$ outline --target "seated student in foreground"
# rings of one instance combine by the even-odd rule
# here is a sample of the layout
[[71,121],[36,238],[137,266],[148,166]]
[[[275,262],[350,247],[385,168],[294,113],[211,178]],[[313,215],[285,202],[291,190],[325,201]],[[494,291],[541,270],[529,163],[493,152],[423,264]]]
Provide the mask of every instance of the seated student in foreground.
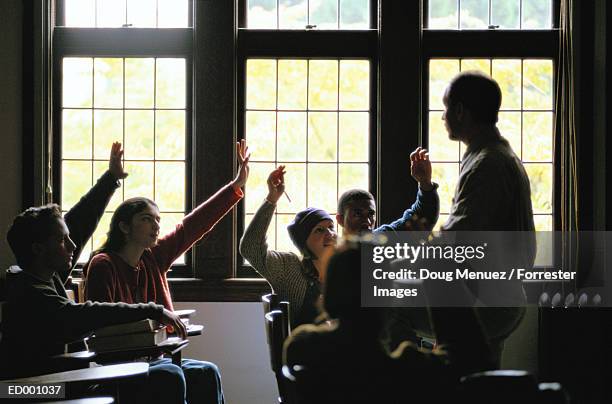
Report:
[[72,240],[58,205],[52,204],[28,209],[16,217],[7,234],[7,239],[20,268],[12,267],[6,278],[7,300],[4,310],[2,337],[0,344],[0,378],[15,378],[57,371],[50,357],[64,352],[64,345],[81,339],[98,328],[150,318],[177,328],[180,336],[185,337],[185,327],[176,315],[162,306],[151,303],[147,304],[102,303],[92,302],[77,304],[68,299],[62,283],[56,281],[58,274],[69,273],[74,257],[76,246]]
[[325,310],[332,320],[318,325],[308,324],[298,327],[285,342],[283,362],[291,368],[296,365],[303,366],[302,373],[296,371],[298,394],[304,403],[449,403],[456,394],[457,382],[462,375],[491,368],[487,344],[474,310],[470,307],[448,308],[430,308],[430,316],[442,347],[432,351],[419,349],[410,342],[403,342],[389,355],[380,343],[378,337],[384,323],[381,308],[361,308],[360,266],[361,262],[359,244],[342,247],[330,260],[324,295]]
[[[235,179],[197,207],[179,223],[174,231],[158,239],[160,212],[155,202],[146,198],[132,198],[123,202],[113,214],[106,242],[100,249],[93,253],[90,261],[83,270],[86,277],[85,293],[88,300],[135,303],[151,301],[160,304],[171,311],[173,307],[167,277],[167,273],[174,261],[213,228],[216,223],[227,214],[243,195],[242,189],[248,178],[248,149],[244,140],[236,146],[240,166]],[[223,403],[223,396],[219,371],[215,364],[207,362],[185,359],[181,364],[187,384],[187,402]],[[169,362],[169,358],[152,362],[152,366]]]
[[276,204],[284,192],[285,187],[284,183],[285,167],[281,165],[270,173],[267,182],[269,193],[245,231],[240,243],[240,253],[270,284],[274,292],[278,294],[281,300],[290,302],[290,316],[292,328],[301,324],[313,322],[319,314],[318,303],[321,293],[321,287],[325,279],[327,263],[335,248],[337,237],[332,217],[322,209],[308,208],[298,213],[288,228],[291,239],[302,255],[301,257],[291,252],[269,250],[266,238],[266,234],[276,208]]

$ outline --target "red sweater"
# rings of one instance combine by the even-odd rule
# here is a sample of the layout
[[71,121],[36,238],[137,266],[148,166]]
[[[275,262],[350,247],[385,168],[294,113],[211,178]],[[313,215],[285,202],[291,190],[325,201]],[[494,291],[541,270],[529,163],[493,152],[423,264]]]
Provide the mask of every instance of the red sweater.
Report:
[[175,230],[159,239],[157,245],[150,249],[145,250],[139,262],[138,269],[128,265],[118,254],[111,252],[98,254],[92,258],[88,270],[85,286],[85,296],[87,300],[107,302],[122,302],[129,303],[152,302],[162,305],[169,310],[173,310],[172,301],[166,274],[173,262],[213,228],[216,223],[228,213],[231,209],[243,196],[242,191],[235,192],[231,185],[226,185],[216,193],[186,216],[181,223],[177,224]]

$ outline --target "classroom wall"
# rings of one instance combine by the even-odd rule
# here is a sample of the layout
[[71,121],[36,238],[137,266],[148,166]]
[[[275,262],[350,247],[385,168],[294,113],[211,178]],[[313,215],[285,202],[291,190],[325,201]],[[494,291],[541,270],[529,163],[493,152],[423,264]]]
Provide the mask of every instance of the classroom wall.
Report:
[[21,164],[22,158],[21,149],[22,119],[21,115],[22,105],[21,91],[22,85],[22,7],[21,0],[1,0],[0,5],[0,25],[2,29],[2,35],[0,35],[0,183],[3,187],[2,198],[0,204],[0,260],[0,277],[4,276],[4,269],[13,262],[13,258],[4,236],[6,230],[21,207]]
[[218,365],[221,371],[223,387],[227,404],[270,404],[276,402],[277,390],[274,374],[271,370],[264,327],[263,308],[261,303],[204,303],[176,302],[176,309],[196,309],[194,323],[206,325],[202,336],[192,337],[183,357],[200,359],[211,361]]

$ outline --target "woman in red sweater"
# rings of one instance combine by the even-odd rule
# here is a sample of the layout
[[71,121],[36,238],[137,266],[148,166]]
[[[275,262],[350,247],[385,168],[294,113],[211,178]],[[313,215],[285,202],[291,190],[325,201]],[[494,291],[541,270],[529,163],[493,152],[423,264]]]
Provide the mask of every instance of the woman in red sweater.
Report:
[[[235,179],[185,216],[172,232],[159,238],[159,229],[160,214],[156,203],[149,199],[141,197],[128,199],[121,204],[113,214],[106,242],[100,249],[93,253],[89,263],[84,267],[85,283],[85,295],[87,300],[98,301],[135,303],[144,302],[154,302],[162,305],[169,310],[173,309],[167,278],[167,273],[173,262],[213,228],[215,224],[229,212],[243,196],[242,187],[246,184],[249,170],[248,163],[249,159],[248,148],[244,140],[237,144],[239,169]],[[223,397],[218,368],[212,363],[190,360],[183,360],[182,368],[184,372],[187,385],[187,402],[222,403]]]

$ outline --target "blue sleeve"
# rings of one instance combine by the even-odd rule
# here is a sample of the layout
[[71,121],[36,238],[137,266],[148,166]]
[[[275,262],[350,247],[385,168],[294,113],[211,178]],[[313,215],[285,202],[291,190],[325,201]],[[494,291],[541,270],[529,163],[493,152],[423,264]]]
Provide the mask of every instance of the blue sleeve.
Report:
[[439,196],[437,190],[439,184],[433,183],[434,187],[431,191],[423,191],[419,188],[417,193],[416,200],[411,207],[405,210],[402,217],[388,224],[384,224],[374,230],[374,232],[399,231],[403,231],[407,230],[405,226],[415,215],[426,220],[426,230],[432,230],[438,220],[440,205]]

